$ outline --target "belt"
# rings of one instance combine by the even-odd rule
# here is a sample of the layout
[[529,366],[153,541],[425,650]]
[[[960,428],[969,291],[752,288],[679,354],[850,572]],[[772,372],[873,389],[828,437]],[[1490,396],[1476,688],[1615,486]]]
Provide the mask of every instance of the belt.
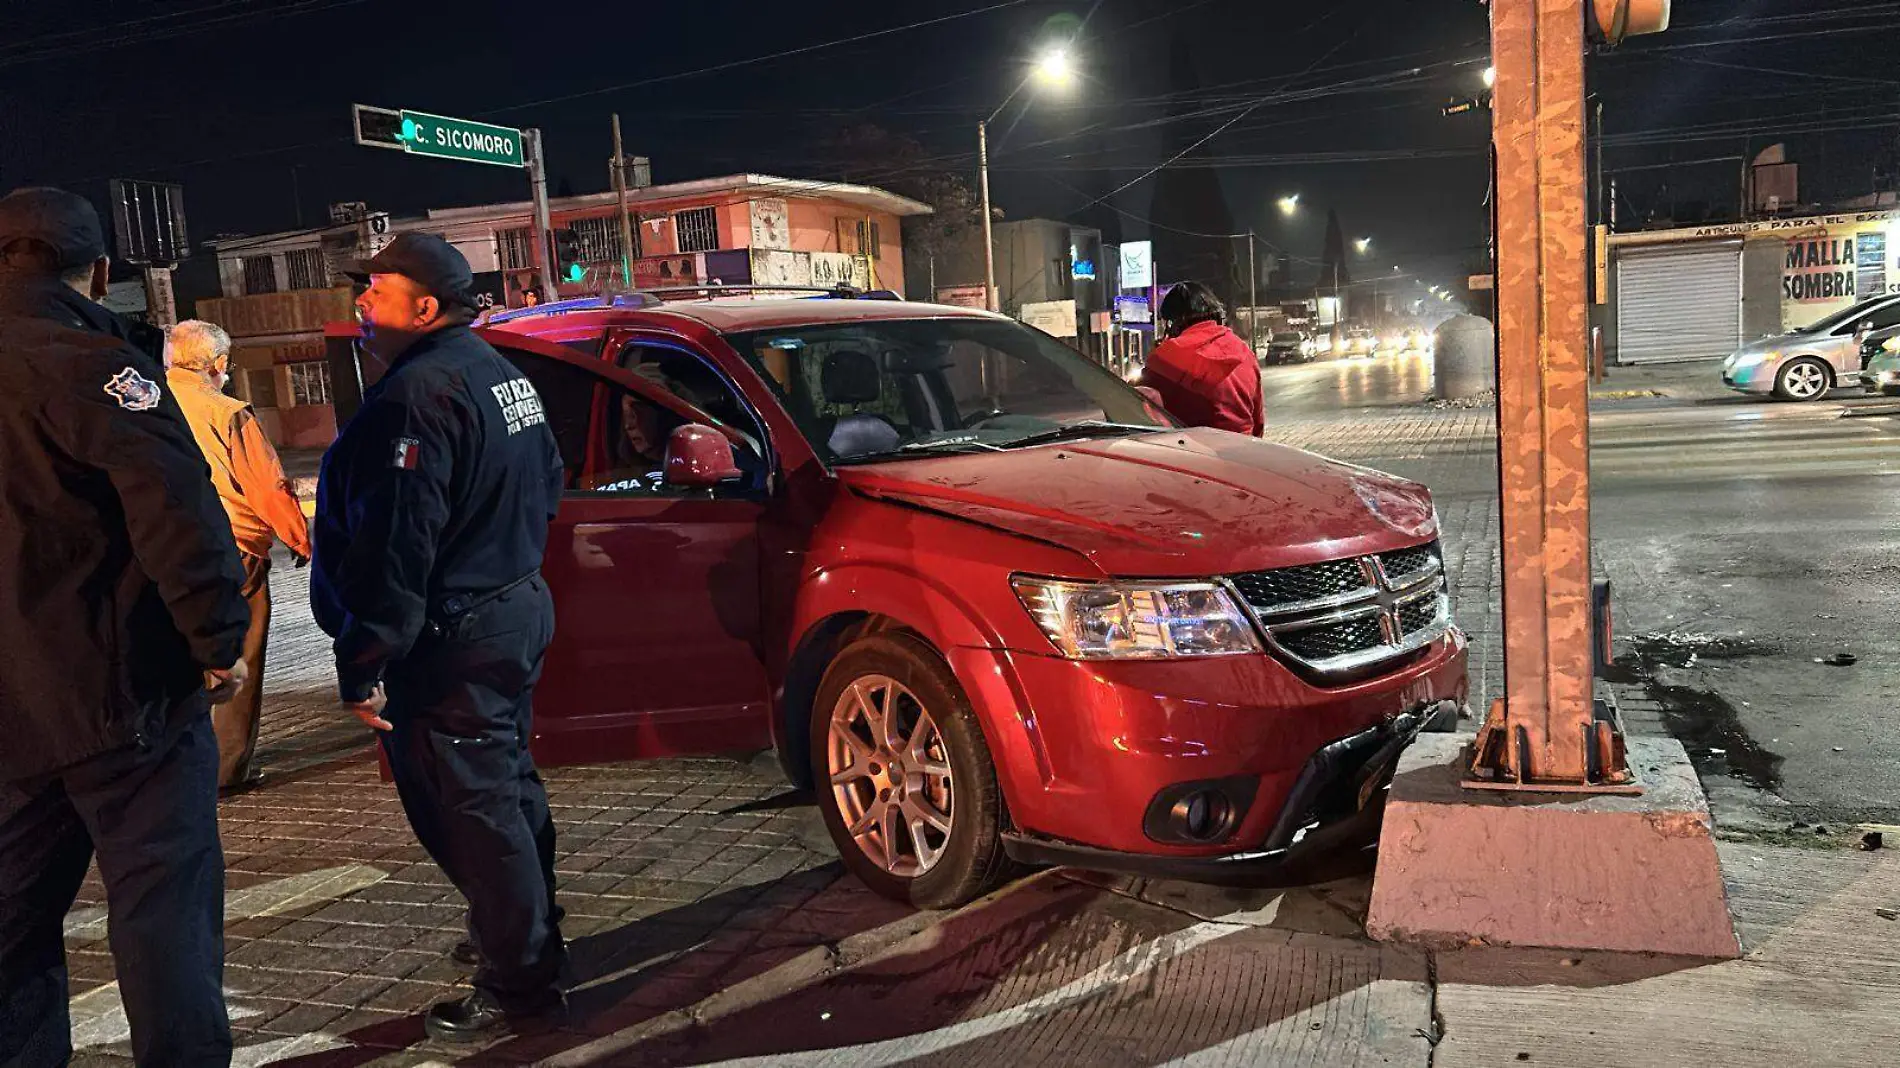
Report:
[[502,586],[484,592],[456,594],[444,599],[428,619],[428,627],[438,635],[446,630],[446,624],[455,618],[464,615],[500,598],[535,579],[540,577],[539,569],[535,569]]

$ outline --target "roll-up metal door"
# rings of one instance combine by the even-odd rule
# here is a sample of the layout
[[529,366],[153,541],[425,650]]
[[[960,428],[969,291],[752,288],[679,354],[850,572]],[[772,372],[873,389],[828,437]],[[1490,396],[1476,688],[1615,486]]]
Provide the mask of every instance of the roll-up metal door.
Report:
[[1741,241],[1728,241],[1629,249],[1618,254],[1616,348],[1618,363],[1643,363],[1727,356],[1739,346],[1741,335]]

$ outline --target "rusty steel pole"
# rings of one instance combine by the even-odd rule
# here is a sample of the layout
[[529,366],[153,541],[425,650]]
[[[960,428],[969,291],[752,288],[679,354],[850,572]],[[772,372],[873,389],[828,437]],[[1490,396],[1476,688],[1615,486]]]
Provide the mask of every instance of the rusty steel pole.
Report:
[[1589,380],[1584,56],[1586,0],[1491,0],[1492,58],[1497,74],[1493,97],[1500,486],[1506,695],[1492,705],[1476,742],[1468,786],[1493,789],[1628,790],[1632,781],[1614,717],[1599,718],[1594,695],[1588,434]]

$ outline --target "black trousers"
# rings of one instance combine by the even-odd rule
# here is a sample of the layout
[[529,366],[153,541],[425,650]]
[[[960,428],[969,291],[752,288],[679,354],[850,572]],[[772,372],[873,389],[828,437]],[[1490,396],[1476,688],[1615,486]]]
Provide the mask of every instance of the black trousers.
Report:
[[72,1056],[63,925],[95,852],[107,894],[110,940],[136,1062],[143,1068],[220,1068],[230,1062],[232,1042],[222,989],[224,864],[216,819],[219,748],[202,698],[145,749],[123,749],[32,782],[0,783],[0,1067],[23,1068],[64,1065]]
[[566,957],[554,904],[555,831],[544,788],[529,752],[532,695],[553,630],[553,605],[544,581],[539,576],[445,623],[442,634],[426,638],[387,672],[387,718],[394,727],[381,738],[405,812],[420,842],[469,903],[469,929],[484,961],[473,983],[510,1012],[536,1012],[558,1000],[558,981]]

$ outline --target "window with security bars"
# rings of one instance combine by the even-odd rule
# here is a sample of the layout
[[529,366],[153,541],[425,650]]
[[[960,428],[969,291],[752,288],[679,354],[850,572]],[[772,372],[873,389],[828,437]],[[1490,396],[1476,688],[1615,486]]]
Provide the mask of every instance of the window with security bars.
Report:
[[577,239],[580,260],[587,263],[606,264],[618,264],[622,258],[620,232],[618,219],[612,216],[573,219],[567,224]]
[[289,289],[296,290],[329,288],[329,274],[323,250],[319,248],[289,250],[286,254],[286,263]]
[[273,259],[270,255],[242,257],[242,264],[245,294],[250,295],[273,293],[278,291],[277,281]]
[[294,406],[331,404],[331,397],[329,371],[327,364],[322,362],[291,363],[288,368],[291,401]]
[[533,241],[533,230],[529,226],[497,231],[498,253],[502,270],[516,270],[532,268],[534,264]]
[[720,248],[716,210],[713,206],[677,212],[673,215],[678,252],[685,253],[715,251]]

